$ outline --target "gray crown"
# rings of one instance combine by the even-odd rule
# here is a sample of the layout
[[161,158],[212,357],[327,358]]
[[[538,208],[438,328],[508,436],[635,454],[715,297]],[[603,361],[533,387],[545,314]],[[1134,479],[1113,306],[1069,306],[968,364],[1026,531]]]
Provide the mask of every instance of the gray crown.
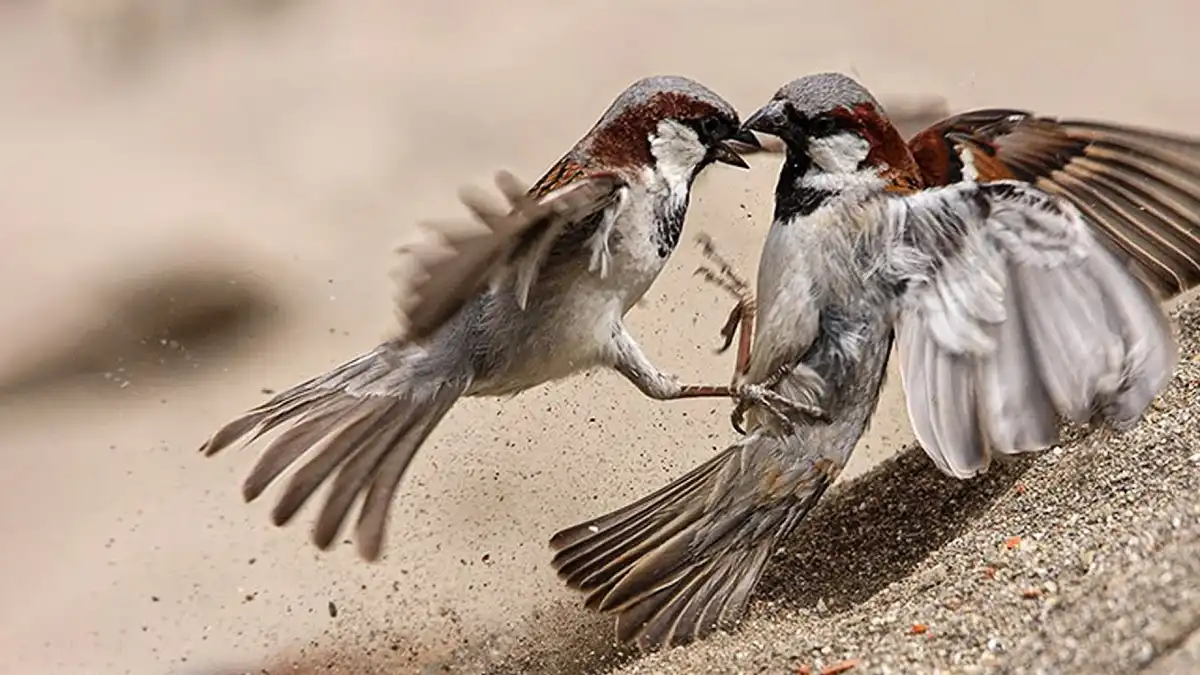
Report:
[[882,107],[866,88],[848,76],[838,73],[820,73],[793,80],[779,89],[774,95],[773,100],[785,100],[791,103],[800,114],[810,117],[822,114],[841,107],[852,107],[859,104],[867,103],[882,111]]
[[660,75],[641,79],[633,83],[617,97],[599,121],[601,126],[614,119],[631,108],[647,103],[656,95],[664,93],[676,93],[683,94],[714,107],[722,113],[736,120],[738,116],[734,107],[714,92],[698,82],[682,76]]

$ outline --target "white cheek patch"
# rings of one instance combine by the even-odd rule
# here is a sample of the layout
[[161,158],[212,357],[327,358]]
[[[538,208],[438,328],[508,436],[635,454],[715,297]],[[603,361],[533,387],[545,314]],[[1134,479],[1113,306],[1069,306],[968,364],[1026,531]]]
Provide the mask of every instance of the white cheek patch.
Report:
[[696,169],[704,159],[707,151],[694,130],[673,120],[664,120],[659,122],[656,133],[650,135],[650,145],[651,153],[656,161],[656,171],[665,181],[673,193],[681,191],[685,194]]
[[870,143],[856,133],[845,132],[810,140],[807,151],[814,164],[826,173],[843,174],[856,172],[861,162],[865,160],[870,150]]

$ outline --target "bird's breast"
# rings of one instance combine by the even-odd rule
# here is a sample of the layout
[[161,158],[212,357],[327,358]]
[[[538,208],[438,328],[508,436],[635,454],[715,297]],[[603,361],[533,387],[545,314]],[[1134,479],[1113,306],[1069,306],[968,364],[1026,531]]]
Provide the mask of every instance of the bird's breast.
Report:
[[622,314],[630,308],[644,295],[665,267],[671,253],[678,243],[687,206],[674,205],[669,193],[643,188],[635,193],[624,213],[619,217],[615,227],[613,247],[613,269],[607,284],[614,292],[614,299],[622,308]]

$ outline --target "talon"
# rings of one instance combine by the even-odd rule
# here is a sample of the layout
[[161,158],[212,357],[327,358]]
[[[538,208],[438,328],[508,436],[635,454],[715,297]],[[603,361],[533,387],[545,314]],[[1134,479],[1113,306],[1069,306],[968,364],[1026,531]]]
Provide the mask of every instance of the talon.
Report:
[[711,269],[701,266],[694,273],[698,276],[703,276],[705,280],[718,286],[739,298],[739,302],[734,306],[720,332],[724,344],[714,351],[720,355],[728,350],[736,337],[737,330],[747,312],[754,312],[754,300],[747,297],[745,290],[735,287],[727,280]]
[[[753,404],[759,405],[771,412],[778,420],[787,434],[794,431],[795,417],[805,416],[810,420],[825,422],[829,421],[828,413],[820,407],[795,401],[761,385],[742,385],[735,388],[735,395],[739,400],[739,408]],[[740,422],[741,413],[737,414]]]
[[745,414],[745,410],[740,403],[733,411],[731,414],[731,424],[736,432],[741,435],[746,435],[746,431],[743,425]]
[[771,402],[764,400],[761,404],[775,417],[782,428],[784,434],[791,435],[795,435],[795,424],[790,417]]

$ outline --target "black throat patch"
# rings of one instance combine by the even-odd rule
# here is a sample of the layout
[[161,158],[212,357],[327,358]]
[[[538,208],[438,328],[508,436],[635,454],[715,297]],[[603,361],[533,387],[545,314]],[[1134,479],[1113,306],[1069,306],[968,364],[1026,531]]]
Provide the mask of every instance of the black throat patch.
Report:
[[690,190],[688,196],[684,200],[661,199],[655,208],[655,220],[656,226],[652,232],[652,240],[656,247],[660,258],[667,258],[679,243],[690,198]]
[[806,216],[812,213],[836,193],[830,190],[820,190],[804,185],[801,180],[811,167],[811,160],[803,151],[795,152],[789,149],[780,172],[775,194],[774,222],[779,223],[786,223],[795,218]]

